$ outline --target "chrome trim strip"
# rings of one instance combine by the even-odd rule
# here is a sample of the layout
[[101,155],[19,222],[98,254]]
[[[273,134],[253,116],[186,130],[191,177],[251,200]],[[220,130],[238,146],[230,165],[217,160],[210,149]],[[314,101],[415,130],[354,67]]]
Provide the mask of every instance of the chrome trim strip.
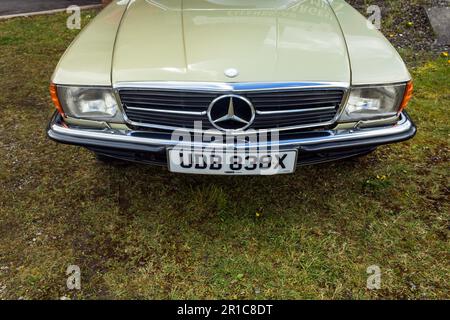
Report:
[[405,85],[405,87],[407,83],[411,81],[411,79],[409,80],[402,81],[383,83],[356,83],[352,85],[352,88],[359,88],[366,87],[370,88],[375,87],[381,87],[390,86]]
[[155,112],[164,113],[175,114],[190,115],[194,115],[201,116],[206,115],[207,112],[205,111],[201,112],[189,111],[182,111],[167,109],[168,110],[161,109],[143,108],[135,107],[131,107],[127,106],[126,109],[131,110],[142,111]]
[[287,110],[266,111],[262,111],[256,110],[256,114],[261,115],[266,115],[281,114],[300,113],[315,111],[331,110],[335,110],[337,108],[333,106],[329,106],[331,107],[310,108],[301,109]]
[[[321,143],[340,142],[348,140],[352,140],[374,138],[395,135],[407,132],[412,128],[413,124],[403,113],[397,124],[389,126],[373,128],[354,129],[342,130],[326,130],[321,131],[329,135],[325,137],[318,137],[310,138],[281,140],[276,146],[300,146]],[[173,141],[165,139],[159,139],[133,136],[133,133],[143,132],[142,131],[108,130],[100,130],[69,128],[65,127],[57,123],[53,123],[50,130],[60,134],[74,137],[98,140],[109,142],[124,142],[143,145],[170,146],[178,145],[179,141]],[[229,147],[238,148],[252,148],[263,147],[266,145],[260,143],[248,144],[206,143],[194,143],[189,144],[185,143],[186,146],[193,147],[203,147],[207,146],[213,148],[225,148]]]
[[113,85],[113,89],[149,89],[199,91],[224,92],[229,92],[229,93],[245,91],[285,90],[293,89],[328,88],[346,89],[350,88],[350,84],[345,82],[247,82],[231,83],[209,82],[189,82],[167,81],[165,82],[119,82]]
[[[122,114],[127,124],[131,125],[135,127],[140,127],[156,129],[165,130],[170,132],[181,128],[175,127],[162,125],[154,124],[141,123],[132,121],[127,118],[125,113]],[[328,122],[311,124],[303,125],[292,126],[288,127],[276,128],[277,130],[282,131],[295,130],[299,129],[314,128],[331,126],[335,123],[335,119]],[[235,136],[246,135],[245,131],[230,131],[226,133]],[[215,130],[211,129],[207,129],[213,134],[223,134],[226,132],[224,131]],[[197,130],[192,128],[188,131],[195,133],[201,133],[205,130]],[[260,132],[269,132],[275,128],[270,129],[259,129]]]
[[[136,127],[141,127],[172,131],[180,128],[176,127],[162,125],[136,122],[132,121],[127,117],[119,92],[122,89],[133,89],[137,90],[142,89],[155,89],[168,90],[203,91],[221,93],[226,92],[231,94],[243,91],[247,92],[256,91],[282,90],[307,89],[315,88],[322,89],[340,89],[344,91],[343,98],[334,118],[330,121],[321,123],[293,126],[277,128],[278,130],[283,131],[309,128],[326,127],[334,125],[340,116],[344,109],[350,93],[350,84],[346,82],[248,82],[238,83],[192,82],[186,82],[169,81],[165,82],[119,82],[113,85],[114,92],[118,103],[119,108],[126,124]],[[233,132],[228,132],[228,134],[237,135],[245,135],[244,132],[237,131]],[[191,129],[191,132],[196,132],[201,133],[201,131]],[[223,133],[221,130],[217,133]],[[264,131],[271,131],[269,129]]]

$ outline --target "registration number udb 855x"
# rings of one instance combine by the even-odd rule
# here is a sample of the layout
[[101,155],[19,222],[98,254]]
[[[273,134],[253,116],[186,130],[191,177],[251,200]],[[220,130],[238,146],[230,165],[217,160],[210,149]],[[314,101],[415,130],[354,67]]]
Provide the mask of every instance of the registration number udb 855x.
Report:
[[173,172],[202,174],[231,175],[267,175],[291,173],[295,170],[297,151],[291,151],[263,152],[265,153],[255,152],[236,151],[220,152],[184,151],[173,149],[169,151],[169,170]]

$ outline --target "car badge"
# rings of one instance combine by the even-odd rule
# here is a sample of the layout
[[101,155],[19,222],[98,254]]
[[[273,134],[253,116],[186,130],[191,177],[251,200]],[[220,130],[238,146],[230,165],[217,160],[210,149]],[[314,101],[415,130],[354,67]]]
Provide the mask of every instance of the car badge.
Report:
[[237,69],[233,68],[229,68],[230,69],[226,69],[224,72],[225,75],[230,78],[234,78],[238,76],[239,75],[239,71]]

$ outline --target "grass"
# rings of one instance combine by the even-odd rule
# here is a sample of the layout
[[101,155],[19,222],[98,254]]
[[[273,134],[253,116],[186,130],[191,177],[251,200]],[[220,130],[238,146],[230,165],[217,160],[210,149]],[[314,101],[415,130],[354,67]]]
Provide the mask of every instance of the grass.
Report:
[[[10,20],[0,22],[0,222],[0,299],[57,299],[64,296],[74,299],[174,298],[253,298],[384,299],[449,298],[449,133],[449,65],[446,59],[436,57],[413,70],[417,93],[409,109],[420,130],[414,140],[381,148],[365,158],[300,168],[295,175],[271,177],[208,177],[171,174],[163,169],[140,165],[117,167],[98,164],[90,152],[80,148],[56,144],[47,139],[44,129],[53,111],[47,92],[49,78],[59,57],[77,32],[65,29],[65,14]],[[71,291],[66,288],[66,268],[74,264],[81,267],[81,291]],[[381,290],[366,290],[367,267],[375,264],[382,268]]]

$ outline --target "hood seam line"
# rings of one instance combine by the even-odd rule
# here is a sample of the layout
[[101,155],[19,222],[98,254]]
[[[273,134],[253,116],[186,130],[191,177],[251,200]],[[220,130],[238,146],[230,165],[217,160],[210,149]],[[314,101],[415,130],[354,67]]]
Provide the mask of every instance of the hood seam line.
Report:
[[114,40],[112,53],[110,71],[110,81],[112,88],[113,86],[113,72],[115,55],[116,51],[116,47],[118,38],[121,28],[122,24],[130,6],[133,2],[133,1],[128,0],[125,10],[123,12],[119,22]]

